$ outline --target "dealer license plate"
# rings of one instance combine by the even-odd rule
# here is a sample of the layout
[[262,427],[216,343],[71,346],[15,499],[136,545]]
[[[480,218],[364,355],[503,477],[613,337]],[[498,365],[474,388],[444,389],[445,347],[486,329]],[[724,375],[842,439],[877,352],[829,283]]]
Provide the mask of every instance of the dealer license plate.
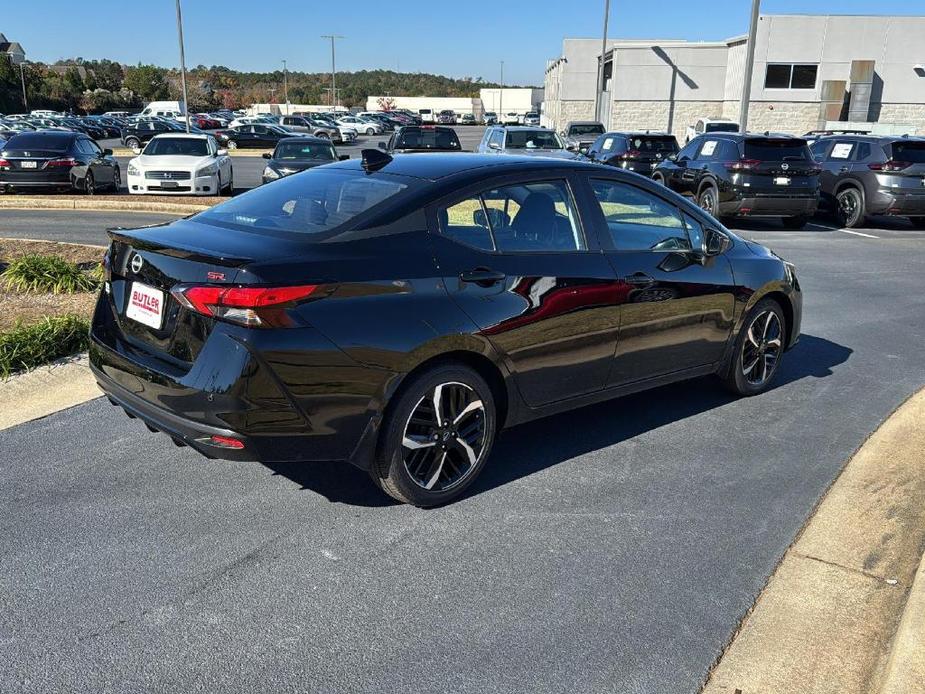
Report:
[[33,161],[22,161],[20,164],[21,168],[28,169],[33,169],[37,168],[37,162]]
[[776,177],[773,182],[777,185],[789,185],[791,181],[792,180],[788,177]]
[[159,330],[162,324],[164,304],[164,295],[162,291],[141,283],[133,282],[131,288],[128,306],[126,310],[126,316],[130,319]]

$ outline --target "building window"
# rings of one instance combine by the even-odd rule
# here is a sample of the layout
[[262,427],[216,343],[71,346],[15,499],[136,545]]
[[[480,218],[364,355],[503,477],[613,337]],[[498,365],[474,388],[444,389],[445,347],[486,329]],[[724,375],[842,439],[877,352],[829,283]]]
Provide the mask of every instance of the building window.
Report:
[[816,84],[818,65],[794,64],[768,64],[766,70],[765,89],[814,89]]

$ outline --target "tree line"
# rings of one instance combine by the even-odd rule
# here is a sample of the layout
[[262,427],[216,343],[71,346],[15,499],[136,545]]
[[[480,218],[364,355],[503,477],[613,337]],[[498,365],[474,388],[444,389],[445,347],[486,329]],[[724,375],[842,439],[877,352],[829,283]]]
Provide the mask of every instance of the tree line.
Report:
[[[104,111],[138,109],[152,100],[181,99],[180,70],[140,64],[131,66],[108,60],[87,60],[76,58],[51,64],[28,62],[21,71],[8,60],[0,60],[0,114],[23,112],[21,78],[25,81],[29,109],[47,109],[91,113]],[[337,103],[346,107],[365,106],[368,95],[402,96],[477,97],[480,89],[500,86],[479,77],[454,78],[428,73],[401,73],[390,70],[364,70],[355,72],[337,72]],[[271,72],[241,72],[222,66],[199,66],[187,70],[187,87],[190,111],[198,112],[221,108],[238,109],[253,103],[284,103],[284,75],[282,70]],[[287,77],[289,102],[304,104],[330,104],[331,73],[288,72]]]

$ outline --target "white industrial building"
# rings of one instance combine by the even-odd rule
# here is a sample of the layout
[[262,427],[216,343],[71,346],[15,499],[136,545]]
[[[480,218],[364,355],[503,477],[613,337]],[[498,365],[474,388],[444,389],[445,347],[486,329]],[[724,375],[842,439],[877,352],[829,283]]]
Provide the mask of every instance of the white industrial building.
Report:
[[[869,129],[925,133],[925,17],[810,15],[761,15],[758,25],[748,120],[749,130],[801,133],[846,122]],[[745,35],[718,41],[694,42],[675,40],[609,40],[603,58],[603,74],[598,110],[595,115],[595,92],[601,49],[601,39],[564,39],[562,54],[547,64],[545,80],[544,124],[560,129],[569,120],[600,119],[610,128],[666,130],[682,138],[688,125],[700,117],[739,119],[748,42]]]
[[437,113],[444,110],[452,110],[458,115],[469,113],[480,119],[484,112],[507,113],[513,112],[521,115],[539,109],[543,100],[543,90],[532,88],[482,88],[477,98],[413,96],[368,96],[366,106],[367,110],[382,110],[387,107],[408,109],[415,112],[428,108]]

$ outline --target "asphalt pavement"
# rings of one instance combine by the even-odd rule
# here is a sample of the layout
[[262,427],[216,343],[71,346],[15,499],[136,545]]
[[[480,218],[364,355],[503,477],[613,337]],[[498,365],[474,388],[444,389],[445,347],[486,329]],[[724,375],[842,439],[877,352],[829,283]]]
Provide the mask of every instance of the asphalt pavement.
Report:
[[463,500],[429,512],[391,503],[358,471],[343,465],[268,466],[210,461],[174,445],[100,399],[0,433],[0,691],[33,692],[215,691],[262,692],[695,692],[810,512],[852,453],[893,409],[925,382],[925,301],[919,288],[925,268],[925,234],[899,225],[850,233],[821,225],[799,232],[756,222],[743,231],[795,262],[805,298],[803,338],[783,361],[776,387],[755,398],[734,400],[708,378],[676,385],[531,423],[503,433],[482,476]]

